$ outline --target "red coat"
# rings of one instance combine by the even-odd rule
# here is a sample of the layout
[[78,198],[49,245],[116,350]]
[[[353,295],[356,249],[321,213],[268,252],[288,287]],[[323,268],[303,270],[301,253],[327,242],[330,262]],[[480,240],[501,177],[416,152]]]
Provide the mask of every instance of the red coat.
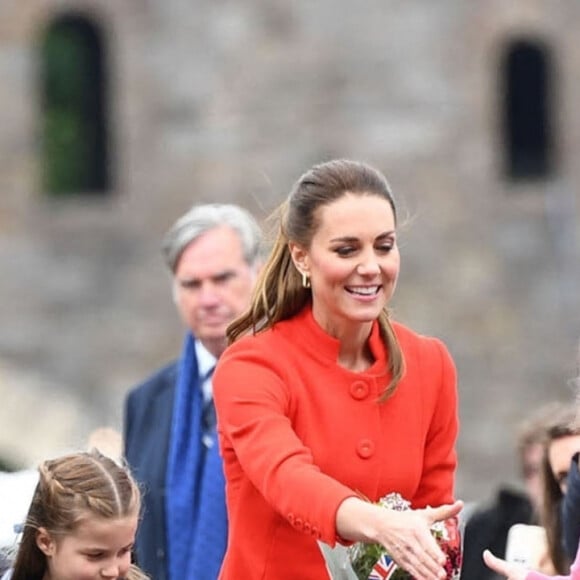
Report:
[[336,511],[343,500],[359,492],[374,501],[391,492],[398,491],[416,507],[452,502],[456,464],[455,442],[458,430],[456,378],[455,367],[445,346],[436,339],[420,336],[398,323],[394,327],[405,358],[406,372],[394,396],[382,404],[376,401],[387,382],[385,349],[375,322],[369,342],[376,361],[369,369],[359,374],[336,365],[339,342],[325,333],[315,321],[308,307],[300,315],[256,336],[244,337],[227,349],[220,359],[213,380],[214,398],[217,410],[220,446],[224,461],[229,524],[228,546],[220,580],[319,580],[328,577],[316,539],[332,545],[336,542]]

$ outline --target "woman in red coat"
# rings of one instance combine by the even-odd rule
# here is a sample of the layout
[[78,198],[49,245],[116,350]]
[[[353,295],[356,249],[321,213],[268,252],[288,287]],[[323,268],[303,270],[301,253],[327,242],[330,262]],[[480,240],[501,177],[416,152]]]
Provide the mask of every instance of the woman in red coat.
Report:
[[[221,451],[224,459],[229,526],[228,547],[220,575],[221,580],[319,580],[328,576],[317,540],[327,543],[363,541],[383,544],[395,561],[414,576],[426,580],[444,578],[444,556],[428,530],[432,522],[454,516],[461,510],[461,502],[454,502],[455,446],[458,428],[455,367],[445,346],[437,339],[422,336],[390,320],[387,306],[394,292],[399,270],[395,205],[384,175],[367,165],[344,159],[317,165],[299,179],[281,210],[279,233],[256,290],[250,310],[227,329],[232,344],[221,357],[213,381]],[[414,510],[399,513],[371,504],[392,491],[411,501]]]

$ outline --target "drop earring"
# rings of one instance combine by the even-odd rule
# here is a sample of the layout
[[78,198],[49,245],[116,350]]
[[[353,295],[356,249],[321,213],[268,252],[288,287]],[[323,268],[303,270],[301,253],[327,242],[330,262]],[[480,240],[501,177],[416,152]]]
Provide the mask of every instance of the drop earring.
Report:
[[311,286],[311,284],[310,279],[306,273],[303,272],[301,273],[302,277],[302,287],[305,288],[310,288]]

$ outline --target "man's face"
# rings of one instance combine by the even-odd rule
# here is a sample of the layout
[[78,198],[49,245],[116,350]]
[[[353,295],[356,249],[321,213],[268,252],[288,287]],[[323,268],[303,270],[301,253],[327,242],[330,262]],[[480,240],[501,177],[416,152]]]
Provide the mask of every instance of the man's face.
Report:
[[225,348],[226,344],[225,332],[228,324],[245,311],[248,306],[257,273],[257,266],[250,266],[244,259],[241,242],[237,233],[228,226],[219,226],[206,232],[186,247],[178,261],[174,275],[175,299],[180,315],[185,324],[214,356],[219,357]]

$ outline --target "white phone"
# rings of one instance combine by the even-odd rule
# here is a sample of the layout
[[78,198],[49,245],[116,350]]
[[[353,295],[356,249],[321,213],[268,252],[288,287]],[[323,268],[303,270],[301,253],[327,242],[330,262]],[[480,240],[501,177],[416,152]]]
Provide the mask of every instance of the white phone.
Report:
[[507,538],[505,559],[509,562],[520,564],[529,569],[533,570],[537,570],[540,565],[542,558],[547,554],[547,539],[545,530],[542,526],[521,524],[514,524],[509,530]]

